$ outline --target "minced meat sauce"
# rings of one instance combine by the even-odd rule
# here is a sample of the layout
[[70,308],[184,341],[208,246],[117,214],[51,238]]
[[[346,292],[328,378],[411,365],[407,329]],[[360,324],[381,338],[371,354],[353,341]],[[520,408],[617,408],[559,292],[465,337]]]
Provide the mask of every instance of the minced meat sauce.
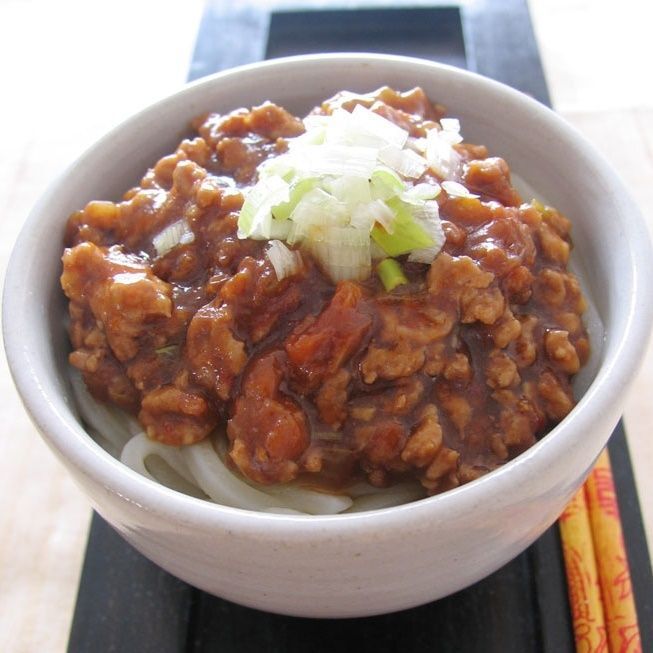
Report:
[[[266,255],[266,242],[237,238],[237,221],[245,190],[255,182],[258,164],[286,150],[286,139],[303,133],[303,121],[270,102],[251,110],[241,109],[227,115],[208,114],[194,121],[195,137],[182,141],[174,153],[162,158],[119,203],[96,201],[69,217],[61,283],[70,303],[71,364],[81,371],[92,396],[136,414],[150,438],[171,445],[190,445],[226,423],[231,463],[248,478],[265,484],[301,479],[315,486],[342,487],[362,476],[380,487],[407,476],[417,477],[429,493],[440,492],[479,477],[523,452],[575,405],[569,379],[589,357],[589,341],[580,317],[586,305],[576,278],[565,269],[571,248],[569,220],[552,208],[522,203],[505,160],[489,156],[485,147],[463,143],[455,146],[464,163],[461,182],[480,198],[437,196],[447,243],[431,265],[402,262],[409,283],[387,293],[374,273],[366,282],[342,281],[335,286],[305,253],[303,269],[279,281]],[[401,94],[386,88],[364,97],[341,93],[315,109],[317,113],[364,104],[418,137],[444,113],[442,106],[431,104],[420,89]],[[152,238],[183,217],[195,238],[158,257]],[[423,178],[439,179],[428,170]]]

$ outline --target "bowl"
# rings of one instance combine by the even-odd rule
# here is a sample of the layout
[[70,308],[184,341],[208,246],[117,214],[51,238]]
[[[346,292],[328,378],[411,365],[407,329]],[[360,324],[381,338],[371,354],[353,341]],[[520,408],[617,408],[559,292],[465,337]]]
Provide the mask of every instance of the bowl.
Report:
[[[648,285],[653,275],[653,256],[645,224],[619,177],[598,152],[557,115],[529,97],[496,82],[465,71],[417,59],[380,55],[344,55],[297,56],[236,68],[195,82],[130,118],[89,149],[52,186],[33,209],[17,241],[6,276],[3,324],[6,350],[14,379],[25,405],[42,436],[88,496],[94,508],[135,548],[172,574],[201,589],[243,605],[284,614],[311,617],[352,617],[384,613],[423,604],[461,589],[496,570],[526,548],[552,524],[586,476],[619,419],[625,392],[635,373],[650,330],[653,301]],[[594,362],[578,405],[558,426],[518,458],[480,479],[440,495],[393,508],[348,515],[308,517],[259,513],[219,506],[172,491],[138,475],[113,458],[91,439],[76,416],[68,374],[64,298],[58,284],[64,225],[68,215],[92,199],[118,199],[157,158],[173,149],[193,117],[208,110],[225,111],[270,99],[300,115],[338,90],[369,91],[385,84],[402,90],[418,85],[461,120],[467,141],[487,144],[491,153],[505,157],[515,172],[573,221],[574,265],[605,329],[594,337]]]

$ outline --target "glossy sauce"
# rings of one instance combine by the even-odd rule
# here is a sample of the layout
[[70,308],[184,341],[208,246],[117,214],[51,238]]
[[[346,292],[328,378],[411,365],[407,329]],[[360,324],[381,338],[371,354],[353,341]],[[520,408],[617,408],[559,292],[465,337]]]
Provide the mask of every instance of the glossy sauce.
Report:
[[[485,147],[462,143],[456,147],[463,163],[460,181],[481,198],[437,197],[446,237],[445,247],[431,266],[401,261],[409,283],[387,294],[374,273],[367,281],[332,283],[304,251],[304,269],[279,282],[266,254],[266,243],[236,237],[237,218],[245,189],[255,181],[258,164],[285,151],[288,139],[304,131],[300,120],[270,103],[224,116],[209,114],[195,120],[196,138],[183,141],[174,153],[161,159],[119,203],[92,202],[68,219],[62,286],[70,301],[72,364],[81,370],[92,395],[136,413],[150,437],[172,445],[190,445],[226,425],[232,462],[246,477],[265,484],[299,479],[312,486],[343,487],[362,477],[378,487],[408,476],[417,478],[429,494],[442,491],[483,475],[526,449],[574,407],[570,379],[589,356],[589,343],[581,318],[585,303],[577,281],[565,268],[571,246],[569,221],[554,209],[523,202],[511,183],[506,161],[488,156]],[[339,106],[350,109],[360,102],[409,131],[412,136],[422,136],[445,113],[418,89],[402,94],[382,88],[367,97],[341,93],[314,110],[329,113]],[[152,238],[181,218],[189,225],[195,239],[158,257]],[[421,181],[440,178],[429,171]]]

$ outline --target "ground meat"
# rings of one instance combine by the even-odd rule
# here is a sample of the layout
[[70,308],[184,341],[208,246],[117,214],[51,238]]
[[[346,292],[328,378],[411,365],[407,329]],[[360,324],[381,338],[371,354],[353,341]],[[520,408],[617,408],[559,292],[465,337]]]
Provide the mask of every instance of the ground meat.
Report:
[[246,330],[248,337],[253,343],[257,343],[267,336],[281,317],[290,313],[299,305],[304,289],[300,282],[304,275],[303,270],[279,282],[273,267],[267,258],[257,260],[247,257],[240,264],[237,273],[226,281],[222,286],[219,293],[222,300],[233,308],[234,314],[241,330]]
[[88,358],[83,350],[77,350],[70,355],[70,363],[82,371],[84,380],[91,394],[98,400],[115,404],[130,412],[136,413],[140,406],[138,394],[134,386],[123,370],[118,361],[107,350],[101,356],[94,355]]
[[412,375],[421,369],[425,361],[425,347],[414,349],[404,340],[397,342],[393,348],[384,348],[373,345],[369,347],[366,355],[361,364],[361,369],[364,381],[369,384],[379,379],[391,380]]
[[459,300],[465,291],[487,288],[492,282],[494,277],[491,273],[485,272],[468,256],[454,257],[444,253],[435,259],[429,270],[427,279],[429,292],[439,296]]
[[535,339],[535,329],[538,323],[537,318],[531,315],[523,317],[520,322],[521,325],[519,335],[515,343],[515,361],[519,367],[526,367],[532,365],[535,361],[537,357],[537,345]]
[[332,376],[327,379],[316,394],[315,403],[322,421],[334,429],[339,429],[347,417],[348,413],[348,387],[351,380],[351,373],[344,369],[340,369]]
[[308,318],[292,333],[285,345],[295,386],[302,395],[314,390],[329,376],[336,372],[351,356],[359,345],[372,324],[372,318],[365,310],[362,288],[353,282],[341,282],[327,308],[316,318]]
[[490,353],[486,370],[487,383],[490,387],[497,388],[507,388],[515,385],[519,383],[520,379],[516,364],[509,355],[501,351],[496,350]]
[[423,410],[420,420],[411,434],[404,447],[401,453],[401,457],[403,461],[418,468],[423,468],[430,464],[441,449],[443,441],[442,429],[439,423],[436,405],[428,404]]
[[512,185],[510,179],[510,170],[504,159],[497,157],[491,157],[472,161],[466,165],[463,178],[464,182],[472,191],[499,201],[505,206],[518,206],[521,202],[521,198]]
[[387,482],[387,472],[400,471],[406,467],[401,458],[401,454],[409,437],[405,425],[398,419],[386,418],[358,427],[355,431],[355,445],[361,457],[361,466],[367,472],[369,480],[373,485],[384,486]]
[[512,312],[510,308],[506,308],[504,313],[499,320],[493,324],[491,329],[488,330],[495,346],[501,349],[508,347],[508,345],[519,337],[522,327],[520,322]]
[[204,387],[211,390],[224,402],[229,399],[234,381],[243,370],[247,361],[246,345],[233,334],[234,323],[232,310],[226,305],[212,303],[198,310],[189,326],[187,337],[186,355],[196,382]]
[[175,446],[187,445],[204,439],[217,425],[218,419],[202,395],[184,391],[172,386],[162,386],[144,396],[142,401],[139,419],[144,426],[149,437],[167,444]]
[[430,463],[421,479],[423,485],[429,492],[433,493],[453,488],[459,485],[460,482],[457,474],[460,456],[460,453],[448,447],[442,447],[435,456],[434,460]]
[[465,353],[457,352],[445,363],[442,372],[442,374],[447,381],[454,381],[460,384],[465,385],[471,381],[473,375],[473,371],[468,357]]
[[576,350],[570,342],[568,332],[561,330],[550,330],[545,334],[544,339],[545,350],[550,361],[558,366],[568,374],[575,374],[580,369],[580,361]]
[[573,406],[573,400],[568,389],[561,382],[551,371],[547,371],[541,374],[537,389],[543,401],[545,411],[549,418],[556,420],[560,420],[568,414]]
[[[265,484],[293,481],[337,489],[363,477],[380,488],[410,476],[419,480],[427,493],[440,492],[474,480],[524,451],[574,407],[570,380],[589,357],[589,341],[581,317],[587,305],[577,279],[566,268],[571,250],[570,223],[561,213],[536,201],[524,205],[512,184],[508,164],[481,145],[456,143],[456,178],[479,197],[457,197],[443,190],[436,198],[446,241],[431,266],[399,258],[408,282],[387,293],[374,272],[368,280],[332,283],[307,251],[302,251],[302,264],[280,281],[267,255],[267,243],[238,237],[238,218],[248,186],[256,182],[258,165],[289,150],[289,139],[304,133],[303,121],[270,102],[254,108],[201,116],[192,125],[196,133],[154,164],[120,202],[94,201],[70,217],[66,230],[61,284],[70,302],[71,363],[80,370],[93,396],[136,413],[150,438],[178,447],[201,440],[226,423],[232,465],[250,480]],[[418,150],[424,136],[444,116],[444,108],[431,103],[420,88],[402,93],[384,87],[368,95],[341,92],[312,111],[324,115],[361,105],[407,130]],[[176,223],[184,223],[188,238],[161,251],[156,238]],[[417,182],[440,180],[431,169]]]
[[61,279],[63,289],[71,301],[86,304],[97,321],[102,325],[108,343],[115,357],[124,362],[136,356],[143,340],[157,341],[158,327],[172,316],[171,286],[152,274],[148,266],[123,253],[118,247],[105,249],[88,242],[67,250],[63,259],[64,269]]
[[298,461],[309,445],[310,441],[306,417],[297,403],[280,391],[279,387],[284,377],[285,363],[282,352],[278,352],[257,359],[246,374],[242,389],[234,404],[234,413],[228,424],[227,432],[232,444],[231,459],[246,476],[261,483],[286,482],[295,478],[299,470]]

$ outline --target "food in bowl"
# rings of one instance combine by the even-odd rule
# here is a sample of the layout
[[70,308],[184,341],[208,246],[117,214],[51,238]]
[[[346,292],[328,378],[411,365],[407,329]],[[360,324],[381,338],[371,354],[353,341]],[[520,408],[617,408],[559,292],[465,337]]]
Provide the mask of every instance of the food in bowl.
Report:
[[[511,182],[509,165],[482,146],[463,142],[458,121],[418,89],[403,93],[385,88],[363,96],[342,92],[326,100],[303,120],[274,104],[199,117],[193,124],[196,134],[154,165],[120,203],[94,201],[68,219],[62,286],[70,302],[71,364],[80,370],[91,396],[138,416],[139,426],[89,403],[80,384],[76,389],[87,421],[108,438],[115,437],[123,461],[145,474],[222,504],[270,511],[341,512],[393,505],[456,487],[496,469],[531,446],[574,407],[571,379],[589,357],[589,339],[581,319],[586,303],[576,278],[567,268],[571,245],[569,221],[559,212],[536,201],[525,204]],[[152,453],[168,464],[153,468]]]
[[[427,61],[386,55],[355,54],[308,56],[264,62],[223,72],[187,86],[129,119],[91,147],[41,198],[24,226],[7,270],[3,312],[4,341],[14,380],[30,414],[47,443],[98,511],[126,540],[155,563],[194,586],[231,601],[264,610],[305,617],[359,617],[409,608],[453,593],[490,574],[526,548],[554,522],[582,481],[616,425],[650,331],[653,301],[646,289],[653,272],[653,257],[645,222],[619,176],[595,149],[557,115],[525,95],[479,75]],[[575,246],[571,262],[590,301],[585,318],[592,344],[591,359],[574,379],[578,403],[567,417],[523,454],[481,478],[435,496],[394,507],[354,514],[295,516],[240,509],[196,499],[149,480],[120,463],[88,437],[68,384],[67,335],[63,328],[64,298],[59,285],[64,218],[94,198],[116,199],[142,176],[147,167],[177,146],[183,129],[198,113],[211,107],[225,114],[236,106],[255,106],[266,97],[300,115],[342,88],[363,91],[385,84],[404,89],[408,80],[423,87],[428,97],[445,98],[451,114],[459,117],[467,140],[486,144],[492,152],[502,154],[525,181],[538,189],[536,195],[573,218]],[[96,402],[93,418],[125,417]],[[179,450],[162,444],[163,451],[184,457],[209,440]],[[593,306],[601,324],[593,325]]]

